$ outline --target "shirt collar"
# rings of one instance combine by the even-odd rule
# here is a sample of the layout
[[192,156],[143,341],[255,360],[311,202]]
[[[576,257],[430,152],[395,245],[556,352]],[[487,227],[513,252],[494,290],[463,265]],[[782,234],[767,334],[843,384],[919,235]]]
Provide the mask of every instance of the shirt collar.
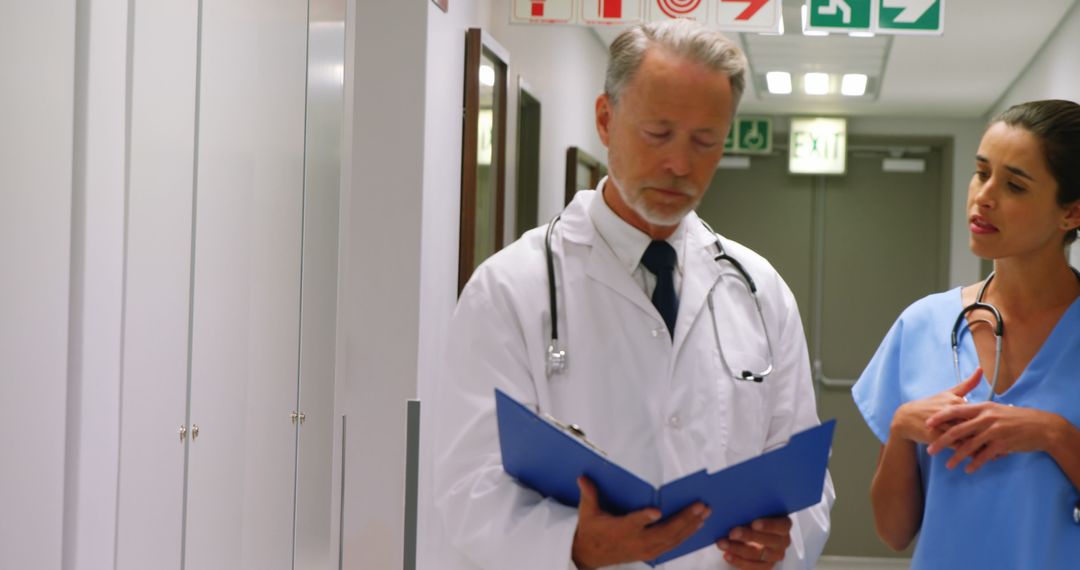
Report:
[[[596,190],[596,194],[589,207],[589,214],[598,234],[609,246],[627,273],[632,275],[636,270],[646,249],[653,239],[649,236],[619,217],[606,202],[603,195],[603,190],[607,177],[600,181]],[[666,240],[677,253],[676,271],[681,275],[683,271],[683,263],[685,256],[686,234],[685,216],[674,232]]]

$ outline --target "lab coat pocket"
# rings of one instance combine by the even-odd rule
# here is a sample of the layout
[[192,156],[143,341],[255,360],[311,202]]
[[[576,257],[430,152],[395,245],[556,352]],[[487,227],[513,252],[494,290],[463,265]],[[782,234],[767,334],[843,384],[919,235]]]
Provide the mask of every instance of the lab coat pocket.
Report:
[[727,457],[729,464],[741,461],[757,456],[764,450],[770,414],[768,408],[766,378],[762,383],[734,378],[744,369],[756,372],[766,369],[766,359],[751,353],[732,350],[724,354],[728,367],[721,363],[719,368],[723,371],[717,379],[722,397],[728,402],[728,444]]

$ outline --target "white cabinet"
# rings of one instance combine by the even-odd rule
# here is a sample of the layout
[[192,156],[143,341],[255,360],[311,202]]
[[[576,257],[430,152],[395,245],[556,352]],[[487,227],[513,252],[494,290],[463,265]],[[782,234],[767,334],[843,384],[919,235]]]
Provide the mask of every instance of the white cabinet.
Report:
[[192,2],[138,3],[131,28],[128,188],[125,268],[116,570],[180,569],[186,440],[177,434],[182,424],[186,429],[190,291],[191,230],[196,98],[197,12]]
[[[138,3],[132,23],[130,159],[117,555],[117,569],[264,570],[325,567],[329,564],[331,433],[332,422],[334,299],[336,276],[337,158],[324,148],[306,153],[309,75],[309,3],[305,0],[202,1]],[[302,553],[293,546],[298,511],[326,531],[307,539]],[[302,331],[329,351],[302,347]],[[326,434],[311,440],[302,435],[310,424]],[[314,166],[312,160],[329,154],[333,159]],[[311,450],[298,451],[298,442],[310,442]],[[302,386],[308,408],[299,407]],[[314,194],[318,207],[304,208]],[[305,255],[320,263],[305,266]]]

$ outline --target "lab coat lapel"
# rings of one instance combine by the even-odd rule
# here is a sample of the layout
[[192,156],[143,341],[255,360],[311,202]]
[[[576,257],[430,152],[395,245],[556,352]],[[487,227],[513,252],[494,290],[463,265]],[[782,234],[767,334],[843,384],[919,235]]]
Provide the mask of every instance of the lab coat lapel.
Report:
[[722,267],[715,261],[715,236],[701,224],[695,213],[691,212],[685,220],[687,227],[683,278],[674,338],[674,349],[676,355],[685,341],[695,321],[705,309],[706,297],[720,276]]
[[665,324],[658,311],[633,278],[619,261],[610,247],[598,234],[594,234],[593,245],[587,267],[587,273],[589,277],[603,284],[622,296],[648,314],[654,317],[660,325]]
[[589,246],[590,250],[586,264],[586,273],[588,277],[606,286],[655,319],[659,325],[663,326],[663,321],[658,311],[632,277],[620,263],[611,248],[596,231],[588,212],[592,199],[599,199],[599,193],[582,191],[577,193],[570,205],[566,208],[560,223],[565,225],[562,231],[564,239]]

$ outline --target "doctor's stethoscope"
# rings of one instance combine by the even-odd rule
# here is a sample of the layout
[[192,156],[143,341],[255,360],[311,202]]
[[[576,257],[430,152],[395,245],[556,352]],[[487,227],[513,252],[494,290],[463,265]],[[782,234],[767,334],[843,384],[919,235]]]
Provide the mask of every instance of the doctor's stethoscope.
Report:
[[[550,343],[547,350],[545,370],[548,377],[565,372],[567,368],[567,351],[560,346],[558,330],[557,296],[554,269],[554,256],[551,244],[551,239],[555,225],[561,219],[561,213],[549,222],[545,237],[545,253],[548,282],[549,304],[552,323]],[[701,222],[715,238],[717,253],[714,257],[714,261],[721,262],[726,261],[737,270],[755,306],[765,338],[768,352],[766,368],[758,372],[745,369],[732,377],[737,380],[750,381],[761,383],[773,370],[774,361],[771,340],[757,292],[756,284],[740,262],[726,253],[721,243],[719,235],[702,219]],[[717,329],[715,310],[713,302],[713,293],[720,280],[716,280],[706,296],[711,317],[716,346],[722,363],[729,371],[733,371],[724,354]]]
[[[996,394],[995,390],[999,375],[1002,348],[1004,323],[1000,311],[993,305],[983,301],[988,286],[994,277],[995,273],[991,272],[978,291],[975,301],[962,309],[953,325],[951,335],[951,348],[957,385],[961,380],[959,365],[959,339],[962,326],[970,331],[972,324],[985,323],[991,326],[995,342],[994,368],[988,401],[993,401]],[[988,319],[978,319],[973,323],[968,323],[966,317],[969,312],[982,309],[989,312],[993,318],[993,323]],[[1071,269],[1080,281],[1080,270]],[[1080,504],[1077,509],[1078,524],[1080,524]]]

